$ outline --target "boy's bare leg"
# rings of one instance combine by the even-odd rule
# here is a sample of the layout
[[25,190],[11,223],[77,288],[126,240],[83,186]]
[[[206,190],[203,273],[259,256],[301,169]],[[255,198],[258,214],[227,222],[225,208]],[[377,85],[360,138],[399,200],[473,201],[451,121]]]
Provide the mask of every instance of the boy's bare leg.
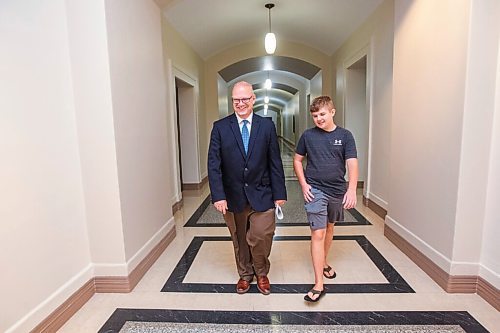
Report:
[[[326,233],[325,237],[324,246],[324,260],[323,267],[326,268],[328,267],[328,263],[327,259],[329,251],[330,248],[333,240],[334,228],[334,223],[327,223]],[[333,276],[334,270],[333,270],[328,273],[325,273],[331,276]]]
[[[311,230],[311,253],[313,264],[315,279],[315,284],[313,289],[320,291],[324,290],[323,289],[323,269],[325,257],[325,243],[326,229],[321,229],[317,230]],[[308,294],[311,299],[316,299],[320,295],[313,295],[310,291]]]

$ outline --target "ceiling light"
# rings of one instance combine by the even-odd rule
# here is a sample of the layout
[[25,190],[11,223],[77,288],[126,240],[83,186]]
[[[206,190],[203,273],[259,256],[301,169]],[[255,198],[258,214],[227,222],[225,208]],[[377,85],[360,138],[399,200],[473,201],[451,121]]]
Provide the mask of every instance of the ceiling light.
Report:
[[270,97],[266,96],[264,97],[264,101],[266,104],[269,103],[269,98]]
[[270,78],[268,78],[267,80],[266,78],[264,85],[265,89],[269,90],[270,89],[272,88],[272,82]]
[[264,107],[264,115],[267,115],[268,111],[268,104],[265,104]]
[[274,54],[274,53],[276,49],[276,38],[274,33],[272,33],[271,26],[271,9],[275,6],[273,3],[269,3],[264,6],[270,11],[268,11],[269,23],[269,32],[266,34],[265,39],[265,49],[268,54]]

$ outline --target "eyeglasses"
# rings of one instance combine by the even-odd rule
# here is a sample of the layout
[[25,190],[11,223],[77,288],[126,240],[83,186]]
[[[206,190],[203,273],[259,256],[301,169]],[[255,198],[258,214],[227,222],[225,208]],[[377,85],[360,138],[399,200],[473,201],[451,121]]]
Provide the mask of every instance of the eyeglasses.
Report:
[[251,101],[252,99],[252,97],[247,97],[249,98],[232,98],[232,102],[235,104],[239,104],[241,102],[245,103],[245,104]]

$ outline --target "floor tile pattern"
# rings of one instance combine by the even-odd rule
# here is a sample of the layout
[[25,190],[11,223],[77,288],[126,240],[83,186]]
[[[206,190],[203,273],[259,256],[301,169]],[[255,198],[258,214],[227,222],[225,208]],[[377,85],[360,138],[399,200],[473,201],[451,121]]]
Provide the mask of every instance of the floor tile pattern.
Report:
[[[276,220],[276,226],[309,226],[303,204],[303,200],[301,191],[297,181],[286,181],[288,199],[287,203],[283,206],[283,210],[284,218],[281,220]],[[189,227],[224,227],[226,226],[222,216],[210,203],[210,199],[208,196],[207,198],[200,207],[184,226]],[[354,208],[348,210],[344,210],[344,221],[339,221],[336,226],[370,225],[371,223],[358,211]]]
[[[325,281],[328,293],[320,302],[311,304],[302,300],[306,289],[311,286],[313,275],[309,250],[309,228],[305,225],[278,225],[271,255],[271,273],[273,293],[268,296],[261,295],[254,289],[246,295],[237,295],[234,290],[237,274],[227,228],[211,228],[217,224],[205,223],[201,217],[209,205],[209,189],[206,184],[201,190],[183,191],[183,207],[175,213],[176,237],[131,293],[95,294],[58,332],[62,333],[117,332],[127,333],[144,332],[249,332],[316,332],[485,332],[500,333],[500,314],[476,294],[447,294],[414,263],[383,236],[384,220],[361,203],[360,191],[356,211],[372,223],[365,225],[345,225],[336,229],[328,261],[338,273],[337,279]],[[293,149],[282,144],[283,160],[287,182],[296,179],[293,173]],[[198,228],[184,228],[188,220],[192,221]],[[290,198],[301,193],[291,188],[289,192]],[[177,291],[161,292],[161,288],[172,288]],[[301,202],[296,209],[303,210]],[[387,292],[380,288],[393,288]]]
[[[334,240],[352,240],[356,241],[365,253],[369,257],[386,279],[388,283],[369,283],[361,284],[357,283],[337,284],[330,284],[324,285],[328,293],[413,293],[414,291],[394,268],[369,241],[365,236],[360,235],[346,236],[341,235],[334,236]],[[224,241],[231,242],[230,237],[223,237],[203,236],[201,237],[194,237],[184,254],[162,289],[163,292],[185,292],[189,293],[193,292],[204,293],[235,293],[235,283],[186,283],[184,280],[195,258],[198,254],[202,246],[203,242],[216,241]],[[286,284],[272,283],[272,293],[305,293],[311,288],[311,284]],[[310,236],[275,236],[274,243],[282,241],[297,241],[310,240]],[[254,283],[248,292],[253,293],[260,293]],[[214,269],[215,273],[219,270]]]
[[[313,332],[311,328],[321,329],[325,332],[338,328],[340,332],[348,332],[349,326],[353,329],[349,332],[373,332],[372,328],[382,332],[388,328],[393,328],[392,332],[459,332],[478,333],[487,332],[469,313],[457,311],[404,311],[362,312],[266,312],[255,311],[249,312],[227,311],[192,311],[156,309],[117,309],[99,331],[99,333],[108,333],[119,332],[127,321],[135,323],[138,328],[137,323],[189,323],[189,326],[178,326],[182,328],[200,329],[191,332],[202,332],[206,329],[215,327],[207,324],[217,324],[212,332],[236,332],[232,329],[240,327],[244,329],[249,326],[238,326],[243,324],[252,325],[267,325],[268,331],[265,326],[250,326],[252,328],[260,328],[262,332],[280,332],[278,327],[282,325],[302,325],[300,326],[284,326],[289,329],[295,329],[295,332]],[[168,325],[168,332],[175,327]],[[130,333],[139,331],[128,330]],[[281,332],[294,332],[290,330]]]

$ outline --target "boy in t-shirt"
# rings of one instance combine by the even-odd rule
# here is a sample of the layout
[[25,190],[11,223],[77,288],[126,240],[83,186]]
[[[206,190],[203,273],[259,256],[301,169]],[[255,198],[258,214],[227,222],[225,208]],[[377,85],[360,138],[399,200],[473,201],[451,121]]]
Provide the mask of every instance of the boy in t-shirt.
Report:
[[[351,132],[334,124],[335,107],[329,96],[321,96],[314,99],[309,109],[316,127],[308,129],[302,134],[297,145],[294,160],[294,169],[301,187],[305,202],[305,208],[311,231],[311,253],[315,277],[315,284],[304,298],[308,302],[316,302],[325,294],[323,278],[333,279],[337,274],[327,262],[327,255],[333,239],[333,228],[335,223],[344,219],[343,208],[348,209],[353,208],[356,204],[356,190],[358,178],[358,166],[356,146]],[[348,171],[349,185],[347,189],[345,180],[346,164]],[[304,174],[302,162],[305,157],[307,158],[307,166]]]

